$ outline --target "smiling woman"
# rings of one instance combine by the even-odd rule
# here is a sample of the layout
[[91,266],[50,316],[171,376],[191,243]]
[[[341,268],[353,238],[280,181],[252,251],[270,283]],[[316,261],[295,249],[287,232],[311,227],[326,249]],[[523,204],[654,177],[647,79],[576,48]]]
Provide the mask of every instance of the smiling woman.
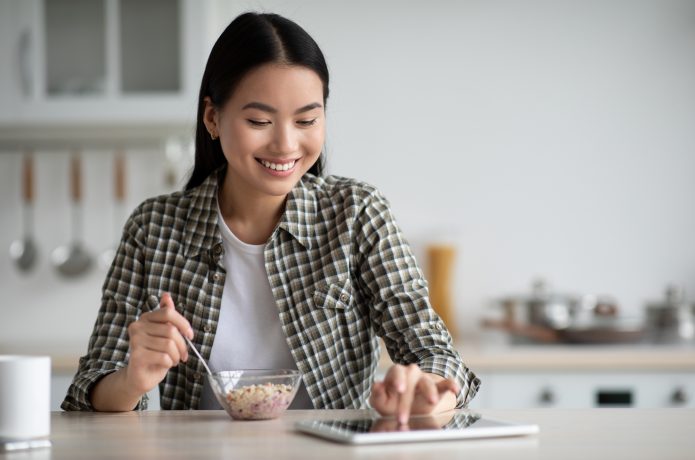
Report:
[[[316,72],[305,67],[273,64],[264,64],[248,73],[239,83],[228,101],[220,108],[216,107],[209,97],[205,98],[204,124],[212,139],[218,140],[222,151],[229,166],[220,195],[219,203],[226,222],[238,237],[242,232],[240,218],[255,209],[280,210],[286,196],[303,175],[318,161],[325,138],[325,116],[323,108],[323,84]],[[242,241],[258,244],[265,242],[273,229],[269,226],[262,235],[255,231]],[[244,197],[238,202],[232,203],[233,197]],[[269,223],[276,224],[270,218]]]
[[[188,352],[182,335],[193,341],[213,371],[252,369],[300,369],[303,381],[291,408],[361,408],[370,405],[383,414],[397,415],[403,423],[410,414],[427,414],[467,405],[478,389],[479,379],[462,362],[442,321],[431,308],[425,280],[384,196],[372,186],[356,180],[335,176],[322,177],[322,148],[325,138],[325,109],[328,96],[328,70],[318,45],[300,26],[278,15],[248,13],[235,18],[213,47],[203,76],[199,98],[195,165],[184,191],[148,200],[138,207],[127,222],[120,247],[104,284],[102,302],[89,347],[62,407],[68,410],[129,410],[146,407],[145,394],[159,384],[162,409],[219,409],[208,382],[202,381],[202,363]],[[379,354],[378,336],[383,338],[394,365],[383,381],[373,382]],[[161,299],[161,308],[148,312],[147,299],[153,295]]]

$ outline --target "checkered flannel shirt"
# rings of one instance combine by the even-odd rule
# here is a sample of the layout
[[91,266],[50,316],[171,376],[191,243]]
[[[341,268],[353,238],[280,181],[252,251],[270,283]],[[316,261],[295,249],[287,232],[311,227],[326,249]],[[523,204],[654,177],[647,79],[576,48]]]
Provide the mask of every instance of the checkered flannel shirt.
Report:
[[[377,336],[382,337],[393,362],[403,364],[417,363],[423,371],[455,379],[462,390],[457,397],[457,407],[465,407],[478,390],[479,379],[464,365],[443,322],[431,308],[428,298],[427,284],[382,194],[371,186],[349,179],[332,176],[324,178],[306,174],[287,197],[285,211],[265,246],[265,266],[287,342],[315,408],[366,408],[380,353]],[[195,332],[194,343],[207,360],[211,352],[220,311],[226,274],[222,262],[223,245],[217,222],[217,190],[225,171],[224,167],[195,188],[146,200],[135,210],[126,223],[115,260],[105,280],[101,304],[86,355],[80,358],[79,367],[61,408],[68,410],[93,410],[89,393],[100,378],[127,365],[129,353],[127,326],[148,308],[147,299],[170,291],[178,311],[190,322]],[[197,409],[205,373],[201,363],[192,353],[187,361],[171,368],[159,386],[162,409]],[[136,408],[147,409],[146,394]]]

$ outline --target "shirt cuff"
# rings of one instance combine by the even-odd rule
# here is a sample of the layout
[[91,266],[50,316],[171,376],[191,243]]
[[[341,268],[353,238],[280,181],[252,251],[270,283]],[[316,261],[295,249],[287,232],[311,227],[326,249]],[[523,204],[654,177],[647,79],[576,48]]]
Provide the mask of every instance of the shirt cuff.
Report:
[[456,397],[456,409],[461,409],[467,407],[470,402],[477,393],[481,383],[480,379],[458,359],[452,357],[442,356],[431,356],[417,363],[420,369],[424,372],[438,375],[445,378],[455,380],[459,386],[460,390]]
[[[90,399],[91,393],[96,384],[104,377],[124,367],[121,363],[100,362],[100,369],[79,370],[69,388],[66,396],[60,407],[66,411],[95,411]],[[146,410],[148,403],[148,397],[145,393],[133,410]]]

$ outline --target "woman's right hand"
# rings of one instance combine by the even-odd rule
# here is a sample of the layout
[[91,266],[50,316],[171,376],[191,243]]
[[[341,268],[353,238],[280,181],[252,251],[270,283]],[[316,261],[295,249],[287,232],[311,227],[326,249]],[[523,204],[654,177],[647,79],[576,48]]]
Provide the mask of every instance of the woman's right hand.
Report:
[[126,381],[129,389],[143,395],[156,387],[164,378],[170,368],[178,365],[181,361],[186,362],[188,358],[187,346],[182,334],[192,339],[194,334],[189,322],[176,310],[170,294],[165,292],[161,297],[159,309],[142,314],[138,320],[131,323],[128,327],[130,356],[126,371]]

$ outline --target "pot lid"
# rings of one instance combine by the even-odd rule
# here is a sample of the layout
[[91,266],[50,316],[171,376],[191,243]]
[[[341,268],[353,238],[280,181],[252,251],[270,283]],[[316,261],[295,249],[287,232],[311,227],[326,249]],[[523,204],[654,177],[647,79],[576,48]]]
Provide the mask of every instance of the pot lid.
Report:
[[661,301],[652,302],[648,302],[646,306],[647,309],[688,309],[690,308],[695,309],[695,304],[689,305],[685,297],[685,290],[675,285],[671,284],[666,287],[664,297]]
[[512,295],[504,297],[502,301],[511,302],[520,302],[529,304],[552,303],[560,303],[564,304],[571,303],[575,303],[579,301],[579,296],[572,294],[555,292],[551,290],[546,280],[542,278],[537,278],[532,281],[530,294]]

